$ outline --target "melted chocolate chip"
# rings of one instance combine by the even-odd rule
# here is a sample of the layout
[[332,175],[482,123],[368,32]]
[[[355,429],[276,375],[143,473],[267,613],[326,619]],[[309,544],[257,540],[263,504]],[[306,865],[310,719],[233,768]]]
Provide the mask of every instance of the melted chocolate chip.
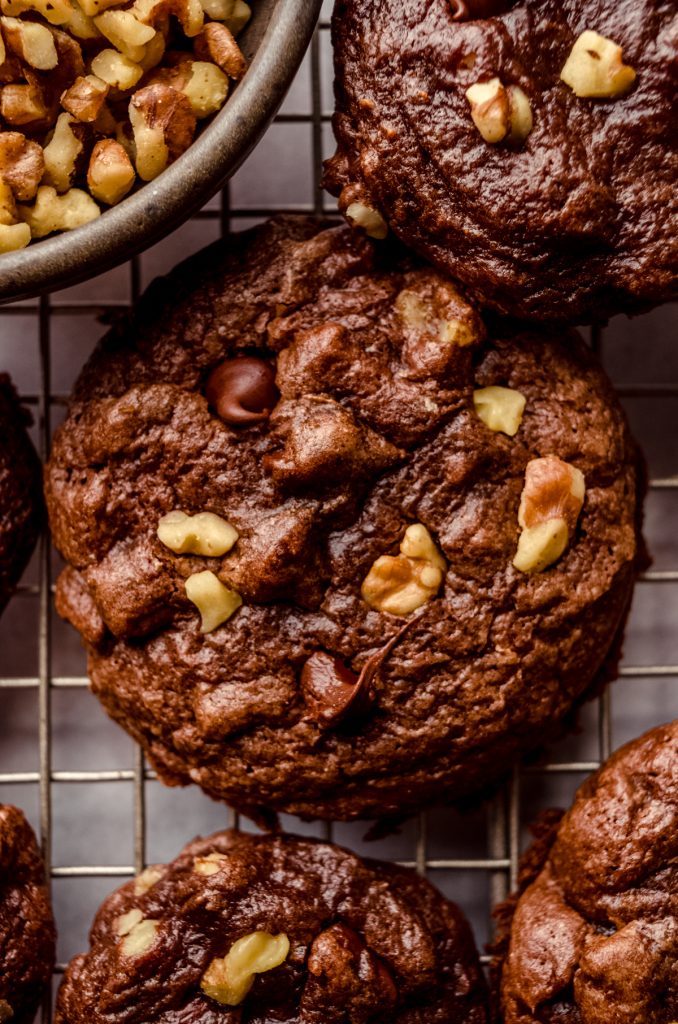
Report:
[[208,402],[223,421],[234,426],[248,426],[267,420],[277,402],[279,395],[275,383],[275,370],[268,362],[256,357],[244,356],[227,360],[218,365],[211,373],[207,381],[205,392]]
[[393,649],[417,617],[415,615],[384,646],[368,659],[359,676],[350,670],[341,659],[322,651],[314,653],[303,666],[300,679],[303,696],[311,716],[321,728],[333,728],[350,718],[355,719],[365,714],[374,702],[373,683]]
[[453,14],[453,20],[460,21],[481,20],[497,16],[506,12],[514,5],[515,0],[450,0]]

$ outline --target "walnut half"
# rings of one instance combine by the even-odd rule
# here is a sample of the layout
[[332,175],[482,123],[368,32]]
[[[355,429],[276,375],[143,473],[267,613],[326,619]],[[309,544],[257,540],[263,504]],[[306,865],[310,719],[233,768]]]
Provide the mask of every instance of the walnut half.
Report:
[[361,593],[366,603],[376,610],[399,616],[406,616],[434,597],[442,584],[447,566],[445,561],[427,529],[421,524],[413,524],[406,531],[400,546],[400,554],[396,556],[382,556],[375,561],[362,586]]
[[531,573],[542,572],[560,558],[567,547],[574,532],[585,498],[585,479],[580,470],[553,455],[529,461],[526,469],[525,482],[518,514],[518,521],[522,531],[513,564],[520,572]]

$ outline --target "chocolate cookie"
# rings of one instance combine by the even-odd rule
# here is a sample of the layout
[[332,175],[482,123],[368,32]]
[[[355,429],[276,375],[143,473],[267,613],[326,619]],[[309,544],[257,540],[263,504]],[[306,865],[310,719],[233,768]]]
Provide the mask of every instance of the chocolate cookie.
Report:
[[31,422],[29,414],[20,404],[9,377],[0,373],[0,431],[3,440],[0,451],[0,611],[4,608],[32,553],[38,536],[42,517],[42,486],[40,462],[25,429]]
[[390,230],[468,288],[470,294],[496,310],[523,318],[599,321],[614,313],[635,311],[678,296],[678,152],[673,110],[677,79],[678,16],[675,3],[644,0],[401,0],[338,0],[333,19],[337,112],[333,121],[339,149],[327,166],[325,183],[350,221],[380,239]]
[[364,861],[337,846],[291,837],[266,837],[227,832],[192,841],[171,865],[151,867],[108,898],[93,922],[90,951],[72,960],[59,993],[55,1024],[171,1024],[214,1024],[218,1022],[322,1024],[484,1024],[487,1020],[485,983],[470,930],[460,911],[420,876],[392,865]]
[[631,594],[637,545],[636,453],[618,402],[600,368],[576,335],[526,332],[498,323],[487,324],[447,280],[429,269],[395,261],[347,228],[324,229],[309,219],[283,218],[201,253],[151,288],[132,321],[121,323],[104,341],[79,380],[65,423],[57,432],[46,479],[54,541],[70,564],[57,583],[57,609],[79,629],[89,645],[91,685],[110,714],[143,744],[160,775],[168,783],[195,783],[252,814],[263,807],[334,818],[375,817],[414,810],[433,800],[462,797],[504,774],[517,754],[545,740],[592,683],[622,622]]
[[674,1021],[678,1013],[678,721],[654,730],[623,747],[579,789],[573,805],[560,824],[550,846],[542,844],[528,866],[537,878],[523,891],[513,917],[508,954],[504,964],[501,987],[504,1024],[548,1024],[552,1022],[598,1024],[611,1022]]
[[0,805],[0,1021],[15,1024],[31,1024],[51,977],[55,959],[55,929],[45,881],[44,868],[34,834],[20,810],[7,805]]

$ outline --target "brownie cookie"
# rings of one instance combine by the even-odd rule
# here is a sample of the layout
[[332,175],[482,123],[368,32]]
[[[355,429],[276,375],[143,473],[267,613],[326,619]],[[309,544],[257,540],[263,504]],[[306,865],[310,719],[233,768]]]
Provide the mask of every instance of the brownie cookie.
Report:
[[166,783],[194,783],[252,814],[262,807],[333,818],[376,817],[411,811],[432,800],[462,797],[501,775],[520,752],[543,742],[592,683],[624,618],[631,593],[637,545],[636,451],[611,386],[577,335],[536,333],[489,323],[437,272],[397,261],[345,227],[325,229],[306,218],[283,218],[202,252],[152,287],[134,317],[113,329],[85,369],[54,445],[46,477],[53,540],[70,564],[57,583],[58,608],[86,637],[92,686],[106,708],[143,746]]
[[100,909],[91,931],[89,952],[71,961],[58,997],[56,1024],[189,1024],[289,1022],[303,1024],[486,1024],[486,989],[471,931],[460,911],[417,874],[389,864],[366,862],[337,846],[293,837],[266,837],[227,832],[192,841],[171,865],[152,867],[109,897]]
[[469,288],[469,294],[497,310],[517,317],[592,322],[619,312],[635,312],[678,295],[678,152],[674,105],[677,83],[678,15],[675,2],[643,0],[338,0],[333,20],[337,112],[333,121],[339,149],[327,166],[325,183],[350,221],[379,239],[391,231]]
[[12,806],[0,805],[0,1021],[15,1024],[31,1024],[51,977],[55,959],[55,929],[46,886],[44,868],[35,837],[22,812]]
[[0,430],[3,440],[0,450],[0,611],[4,608],[32,553],[39,533],[43,510],[42,494],[41,465],[25,429],[31,421],[28,413],[21,405],[7,374],[0,374]]
[[669,1024],[678,1018],[678,723],[673,721],[624,746],[580,788],[570,811],[564,816],[549,845],[542,843],[528,860],[528,873],[537,876],[521,895],[513,916],[508,954],[504,962],[501,989],[504,1024],[568,1024],[634,1024],[641,1021]]

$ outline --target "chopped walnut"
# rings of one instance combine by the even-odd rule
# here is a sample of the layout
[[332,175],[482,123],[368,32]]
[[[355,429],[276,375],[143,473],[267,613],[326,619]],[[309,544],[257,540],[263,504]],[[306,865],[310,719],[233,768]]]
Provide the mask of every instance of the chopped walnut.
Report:
[[[135,957],[143,955],[149,951],[155,943],[159,925],[158,921],[143,918],[140,911],[133,911],[124,917],[131,918],[135,915],[135,923],[124,933],[120,946],[122,954],[127,957]],[[139,920],[136,919],[136,915],[140,915]]]
[[170,160],[175,158],[187,149],[193,138],[196,122],[189,100],[184,94],[167,85],[153,84],[138,91],[133,97],[129,106],[129,115],[133,130],[136,148],[136,167],[138,175],[145,181],[153,180],[165,167]]
[[45,167],[43,181],[45,185],[52,186],[60,193],[66,192],[71,188],[76,171],[76,165],[84,150],[83,141],[83,133],[87,128],[67,113],[62,113],[58,118],[51,141],[44,149],[44,161]]
[[159,521],[157,533],[158,537],[163,544],[177,554],[184,554],[188,553],[202,556],[219,557],[229,552],[238,540],[238,532],[228,521],[211,512],[204,512],[191,516],[179,510],[175,510],[163,516]]
[[27,246],[31,239],[31,232],[29,227],[26,223],[6,224],[0,223],[0,253],[4,253],[18,250]]
[[477,415],[490,430],[504,433],[511,437],[515,436],[521,424],[526,404],[526,399],[522,393],[513,389],[497,386],[490,386],[482,389],[475,390],[473,394],[474,407]]
[[458,315],[449,318],[441,319],[436,313],[433,301],[413,289],[404,289],[398,295],[395,302],[396,309],[405,326],[414,331],[431,334],[437,337],[440,342],[460,348],[472,345],[483,339],[482,322],[473,308],[461,298],[450,284],[446,293],[440,299],[450,306],[454,305]]
[[367,236],[377,240],[384,240],[388,234],[388,225],[382,214],[378,211],[360,202],[352,202],[346,210],[346,217],[350,224],[363,230]]
[[505,140],[518,144],[523,142],[531,133],[533,126],[533,119],[531,107],[528,97],[520,87],[513,85],[507,87],[496,77],[488,81],[477,83],[467,90],[466,95],[471,107],[471,115],[476,127],[486,142],[496,144]]
[[215,852],[203,858],[196,858],[194,864],[194,871],[199,874],[205,877],[210,877],[216,874],[220,871],[223,864],[227,859],[225,855]]
[[39,123],[48,115],[48,110],[41,88],[33,81],[26,84],[20,84],[10,83],[1,88],[0,95],[0,115],[9,125],[19,127],[28,126],[32,127],[35,123]]
[[223,1006],[238,1006],[244,1001],[254,982],[255,975],[267,972],[281,965],[287,958],[290,948],[289,940],[285,934],[273,935],[267,932],[254,932],[239,939],[235,942],[224,959],[214,959],[201,979],[201,988],[203,993]]
[[587,30],[582,33],[575,43],[560,76],[578,97],[587,98],[613,99],[625,95],[632,87],[637,77],[634,69],[622,62],[622,48],[612,41],[593,31]]
[[415,524],[407,528],[400,546],[400,556],[382,556],[375,561],[362,586],[361,593],[366,603],[376,610],[399,616],[408,615],[435,597],[442,584],[447,567],[445,560],[435,544],[428,530],[421,524]]
[[208,570],[191,575],[185,582],[186,595],[189,599],[198,609],[201,615],[201,632],[205,634],[211,632],[230,619],[242,604],[242,598],[237,592],[226,587],[213,572]]
[[70,88],[62,95],[61,104],[64,109],[78,120],[87,123],[96,122],[101,113],[110,90],[109,84],[94,74],[78,77]]
[[71,15],[72,11],[70,0],[0,0],[0,8],[3,14],[10,16],[18,16],[24,13],[35,13],[40,15],[53,25],[61,25],[67,23]]
[[202,0],[202,6],[204,11],[211,19],[225,23],[234,36],[238,35],[251,18],[251,7],[242,0]]
[[520,571],[527,573],[542,572],[562,556],[574,532],[585,499],[585,479],[580,470],[553,455],[529,461],[526,468],[525,479],[518,516],[518,521],[522,531],[513,564]]
[[87,182],[89,190],[95,199],[110,206],[117,204],[132,188],[136,175],[128,155],[123,147],[114,139],[104,139],[98,141],[93,148],[87,172]]
[[30,200],[35,196],[43,174],[45,164],[42,148],[36,143],[27,139],[21,132],[0,132],[0,178],[11,190],[15,198],[20,201]]
[[134,882],[134,892],[137,897],[144,895],[152,889],[164,876],[164,870],[158,866],[150,866],[137,876]]
[[40,186],[33,206],[19,206],[19,214],[30,228],[32,237],[39,238],[59,230],[70,230],[96,219],[100,214],[99,208],[90,195],[80,189],[72,189],[63,195],[58,195],[54,187]]
[[225,25],[210,21],[196,38],[194,44],[194,51],[199,60],[213,62],[229,77],[237,81],[243,77],[247,69],[247,63],[232,33]]
[[21,60],[37,70],[46,71],[54,69],[59,61],[53,35],[49,28],[36,22],[23,21],[17,18],[4,16],[0,18],[0,23],[5,42],[9,50],[16,54]]

